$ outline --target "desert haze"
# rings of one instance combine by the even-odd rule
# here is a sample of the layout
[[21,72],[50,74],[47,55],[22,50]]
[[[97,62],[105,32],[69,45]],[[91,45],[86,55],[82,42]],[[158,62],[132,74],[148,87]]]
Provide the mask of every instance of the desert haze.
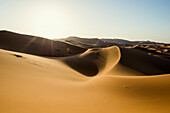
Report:
[[169,113],[170,111],[170,44],[147,41],[131,41],[119,39],[107,39],[70,37],[62,39],[56,39],[52,40],[40,37],[21,34],[3,30],[4,31],[0,31],[0,112],[3,113]]

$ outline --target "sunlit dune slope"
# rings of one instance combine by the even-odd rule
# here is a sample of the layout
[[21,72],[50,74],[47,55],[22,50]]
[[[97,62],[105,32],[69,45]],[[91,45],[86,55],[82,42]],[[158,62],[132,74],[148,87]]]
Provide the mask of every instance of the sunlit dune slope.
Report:
[[[122,71],[121,76],[119,74],[115,74],[117,70],[113,67],[119,65],[119,60],[121,56],[120,51],[118,47],[108,47],[110,48],[96,49],[90,49],[83,53],[77,56],[78,61],[74,68],[71,68],[71,64],[74,61],[67,61],[75,59],[72,57],[65,57],[69,59],[53,58],[47,58],[35,56],[17,52],[13,52],[4,50],[0,50],[0,101],[0,112],[5,113],[73,113],[169,113],[170,111],[169,104],[170,106],[170,75],[146,76],[139,76],[139,73],[133,70],[127,72],[128,68],[120,66],[116,67]],[[98,70],[97,76],[88,77],[83,73],[82,75],[76,67],[84,65],[84,63],[95,64],[90,67],[92,67],[95,65]],[[88,68],[84,70],[89,72]],[[126,76],[122,75],[126,73]]]

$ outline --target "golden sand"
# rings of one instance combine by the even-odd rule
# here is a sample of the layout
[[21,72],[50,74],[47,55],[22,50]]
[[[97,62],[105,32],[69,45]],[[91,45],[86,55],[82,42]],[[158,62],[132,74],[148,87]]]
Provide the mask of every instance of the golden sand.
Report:
[[[114,46],[112,47],[97,49],[90,49],[81,54],[69,57],[59,58],[48,58],[16,52],[8,51],[0,49],[0,112],[3,113],[169,113],[170,111],[170,74],[153,76],[147,76],[128,67],[121,65],[119,61],[121,57],[121,53],[118,47]],[[92,70],[88,67],[89,65],[96,70]],[[93,75],[90,77],[86,76],[86,74]],[[95,72],[97,74],[94,76]]]

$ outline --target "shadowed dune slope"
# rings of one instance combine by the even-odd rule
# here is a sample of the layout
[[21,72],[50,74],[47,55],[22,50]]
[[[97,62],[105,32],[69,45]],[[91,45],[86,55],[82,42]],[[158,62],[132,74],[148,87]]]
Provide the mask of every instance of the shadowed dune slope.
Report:
[[69,56],[77,54],[85,51],[86,49],[81,48],[73,45],[68,44],[64,42],[51,40],[49,39],[34,36],[24,35],[7,31],[0,31],[0,48],[3,49],[15,51],[31,54],[36,55],[43,56],[58,57]]
[[132,48],[121,48],[121,58],[120,63],[121,63],[126,66],[133,69],[138,71],[144,74],[149,75],[154,75],[165,74],[169,74],[170,72],[170,60],[166,58],[158,56],[149,55],[148,52],[145,51],[140,49],[134,48],[130,49]]

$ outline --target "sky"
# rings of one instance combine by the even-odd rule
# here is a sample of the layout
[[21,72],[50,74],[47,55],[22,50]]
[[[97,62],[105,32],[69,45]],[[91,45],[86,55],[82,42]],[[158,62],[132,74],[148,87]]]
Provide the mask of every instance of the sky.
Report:
[[65,38],[71,36],[76,36],[84,38],[119,38],[131,40],[147,40],[165,42],[170,42],[170,0],[0,0],[0,30],[8,30],[16,32],[21,33],[39,36],[53,39],[54,38]]

